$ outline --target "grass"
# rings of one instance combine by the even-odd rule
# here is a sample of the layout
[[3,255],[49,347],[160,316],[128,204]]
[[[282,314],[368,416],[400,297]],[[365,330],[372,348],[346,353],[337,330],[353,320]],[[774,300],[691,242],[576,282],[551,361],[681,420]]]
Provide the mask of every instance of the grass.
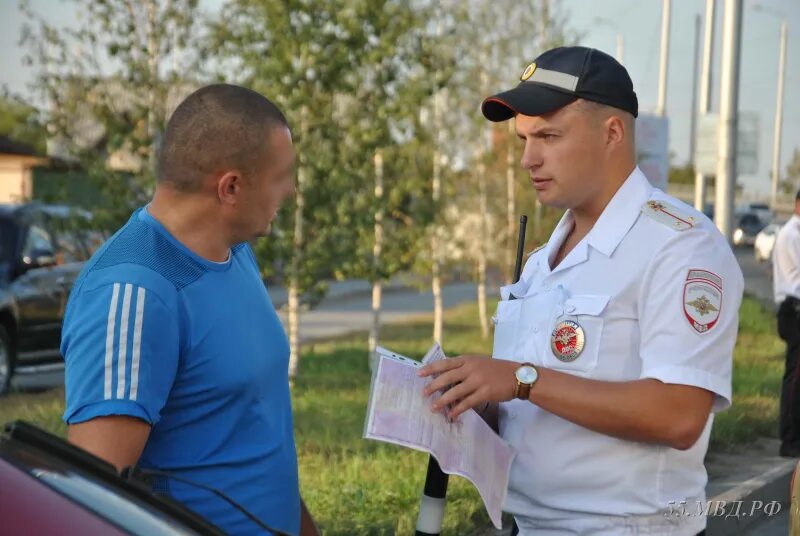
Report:
[[740,309],[740,328],[734,355],[733,392],[733,404],[731,408],[717,415],[712,430],[710,449],[729,451],[734,450],[737,446],[760,437],[775,437],[777,433],[779,398],[784,367],[785,344],[778,337],[774,313],[753,299],[745,298]]
[[[300,372],[293,390],[296,432],[302,494],[326,535],[381,535],[413,533],[420,491],[423,486],[427,457],[421,453],[361,439],[370,378],[367,364],[366,335],[355,335],[305,346]],[[733,407],[717,417],[712,434],[712,449],[728,450],[761,436],[775,436],[784,347],[776,335],[773,315],[752,299],[745,299],[740,314],[740,332],[735,354]],[[21,417],[60,434],[65,433],[60,418],[63,407],[63,389],[44,393],[12,395],[0,400],[0,423]],[[463,479],[451,478],[444,534],[483,534],[490,524],[476,491]],[[491,352],[491,342],[482,340],[477,324],[476,305],[470,304],[447,311],[444,345],[449,354]],[[401,353],[419,358],[429,347],[432,326],[426,320],[383,328],[381,344]]]

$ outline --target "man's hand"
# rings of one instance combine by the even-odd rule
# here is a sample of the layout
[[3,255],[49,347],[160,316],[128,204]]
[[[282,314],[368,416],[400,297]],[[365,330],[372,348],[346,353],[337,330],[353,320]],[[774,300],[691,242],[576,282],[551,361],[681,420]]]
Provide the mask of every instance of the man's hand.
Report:
[[500,402],[512,399],[517,385],[515,373],[520,364],[516,362],[496,359],[484,356],[467,355],[446,359],[429,364],[419,370],[418,375],[422,377],[435,376],[425,389],[423,395],[428,396],[438,391],[443,391],[442,395],[431,407],[437,411],[447,407],[448,418],[454,419],[469,409],[478,406],[483,406],[487,402]]

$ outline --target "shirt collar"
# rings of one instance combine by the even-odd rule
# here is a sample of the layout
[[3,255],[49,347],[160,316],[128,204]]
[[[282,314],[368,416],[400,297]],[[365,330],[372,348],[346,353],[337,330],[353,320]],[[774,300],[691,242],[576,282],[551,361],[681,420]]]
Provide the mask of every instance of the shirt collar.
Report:
[[[611,256],[621,241],[636,221],[641,211],[641,207],[650,197],[654,188],[637,165],[612,198],[591,230],[580,244],[576,245],[576,249],[585,248],[587,244],[607,256]],[[567,210],[553,231],[544,250],[539,258],[539,264],[546,272],[550,272],[549,265],[574,225],[574,219],[570,210]],[[575,251],[576,255],[580,252],[584,258],[587,252]],[[566,266],[559,265],[559,269]]]
[[587,236],[588,244],[608,257],[610,257],[638,218],[641,212],[641,207],[651,196],[654,189],[640,169],[636,167],[612,198]]

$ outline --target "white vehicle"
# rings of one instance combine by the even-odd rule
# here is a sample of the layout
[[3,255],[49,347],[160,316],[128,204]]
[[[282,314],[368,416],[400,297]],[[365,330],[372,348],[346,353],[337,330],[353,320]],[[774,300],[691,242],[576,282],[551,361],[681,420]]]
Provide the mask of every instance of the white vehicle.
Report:
[[774,222],[768,225],[756,235],[754,246],[754,255],[757,262],[771,261],[772,253],[777,235],[783,223]]

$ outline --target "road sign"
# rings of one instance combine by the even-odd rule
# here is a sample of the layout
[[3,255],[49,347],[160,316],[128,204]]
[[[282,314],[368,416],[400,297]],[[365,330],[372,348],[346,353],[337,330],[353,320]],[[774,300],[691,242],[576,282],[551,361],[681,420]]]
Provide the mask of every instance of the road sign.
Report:
[[[758,173],[758,152],[760,129],[759,115],[755,112],[739,112],[737,142],[737,175],[754,175]],[[715,113],[699,116],[695,156],[695,171],[708,175],[716,175],[717,170],[719,139],[719,115]]]

